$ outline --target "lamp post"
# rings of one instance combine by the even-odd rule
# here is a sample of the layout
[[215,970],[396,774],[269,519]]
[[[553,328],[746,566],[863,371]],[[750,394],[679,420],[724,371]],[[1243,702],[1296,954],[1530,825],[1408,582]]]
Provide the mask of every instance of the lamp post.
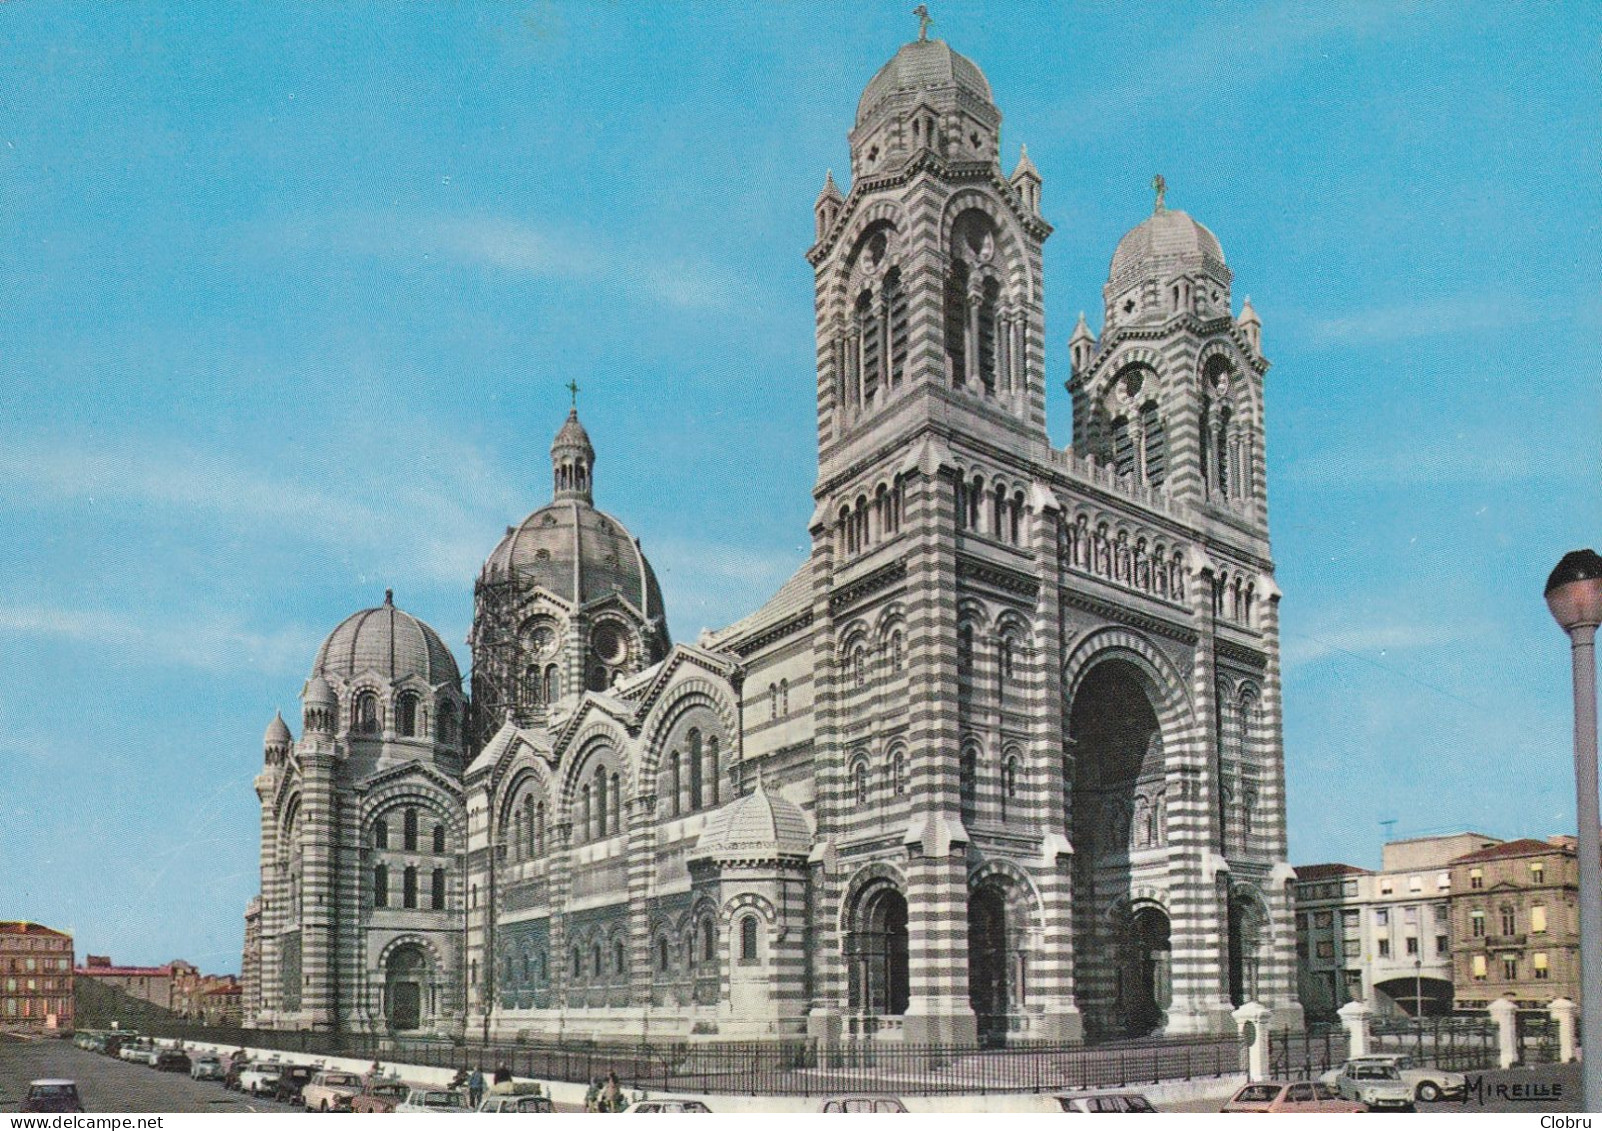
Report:
[[[1422,957],[1415,957],[1415,1019],[1421,1023],[1423,1014],[1422,1003],[1422,981],[1421,977]],[[1422,937],[1418,943],[1422,951]]]
[[1587,548],[1566,554],[1551,574],[1544,590],[1550,613],[1571,639],[1574,699],[1574,744],[1578,829],[1577,851],[1580,894],[1581,1037],[1595,1047],[1582,1062],[1583,1111],[1602,1112],[1602,817],[1599,813],[1595,639],[1598,625],[1602,623],[1602,556]]

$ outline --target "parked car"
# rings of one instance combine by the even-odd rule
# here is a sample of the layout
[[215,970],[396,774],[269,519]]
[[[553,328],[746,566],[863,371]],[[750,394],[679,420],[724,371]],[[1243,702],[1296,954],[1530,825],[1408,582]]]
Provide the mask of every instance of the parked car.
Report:
[[531,1113],[553,1113],[554,1109],[551,1099],[547,1096],[535,1094],[507,1095],[488,1095],[476,1109],[478,1113],[516,1114]]
[[311,1080],[318,1070],[311,1065],[286,1064],[281,1069],[274,1091],[274,1098],[280,1102],[296,1105],[301,1103],[301,1097],[304,1088]]
[[711,1109],[701,1100],[678,1097],[658,1097],[653,1099],[636,1101],[624,1109],[624,1113],[710,1113]]
[[1410,1086],[1416,1099],[1422,1102],[1431,1103],[1444,1099],[1462,1098],[1466,1091],[1466,1078],[1463,1074],[1441,1070],[1430,1066],[1416,1064],[1409,1055],[1397,1053],[1373,1053],[1349,1061],[1342,1068],[1329,1071],[1319,1079],[1334,1088],[1337,1078],[1347,1065],[1362,1063],[1376,1063],[1389,1064],[1396,1068],[1402,1080]]
[[818,1109],[820,1113],[906,1113],[907,1109],[899,1098],[889,1095],[864,1093],[832,1096],[824,1099]]
[[194,1059],[191,1066],[190,1074],[193,1079],[223,1081],[227,1074],[227,1068],[219,1057],[209,1054],[205,1054]]
[[143,1060],[146,1046],[139,1040],[125,1041],[119,1046],[116,1054],[120,1060],[131,1062],[139,1062]]
[[332,1111],[351,1111],[354,1098],[364,1090],[361,1076],[351,1072],[335,1070],[324,1070],[314,1074],[303,1087],[300,1101],[307,1111],[327,1112]]
[[1403,1080],[1394,1065],[1387,1063],[1356,1062],[1347,1064],[1336,1077],[1335,1086],[1342,1098],[1363,1103],[1371,1110],[1385,1109],[1411,1111],[1415,1108],[1413,1088]]
[[22,1100],[19,1110],[24,1113],[80,1113],[84,1111],[75,1081],[64,1079],[38,1079],[30,1082],[27,1096]]
[[134,1062],[143,1064],[148,1067],[156,1067],[163,1049],[152,1042],[152,1043],[139,1049]]
[[1225,1113],[1257,1112],[1262,1113],[1356,1113],[1365,1111],[1364,1104],[1343,1099],[1331,1087],[1320,1082],[1280,1082],[1268,1081],[1249,1084],[1241,1088],[1220,1110]]
[[415,1085],[410,1087],[404,1100],[395,1106],[394,1112],[398,1114],[409,1113],[470,1113],[466,1098],[460,1091],[434,1086]]
[[1155,1109],[1142,1093],[1131,1091],[1098,1091],[1090,1092],[1057,1094],[1052,1097],[1065,1112],[1111,1113],[1154,1113]]
[[192,1065],[191,1059],[184,1051],[177,1049],[165,1049],[158,1051],[154,1065],[159,1070],[189,1072]]
[[391,1113],[407,1097],[411,1086],[405,1082],[391,1077],[379,1077],[367,1080],[362,1093],[353,1097],[351,1111],[358,1113]]
[[269,1095],[275,1094],[282,1065],[275,1063],[265,1063],[257,1062],[247,1065],[240,1073],[238,1079],[238,1089],[254,1096]]

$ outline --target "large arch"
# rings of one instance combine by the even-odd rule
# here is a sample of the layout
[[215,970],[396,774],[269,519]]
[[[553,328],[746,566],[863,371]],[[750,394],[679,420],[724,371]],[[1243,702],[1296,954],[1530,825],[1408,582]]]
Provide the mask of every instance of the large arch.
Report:
[[850,886],[842,909],[844,954],[848,983],[848,1009],[863,1019],[905,1015],[910,999],[908,910],[904,887],[884,871],[861,877]]
[[1121,631],[1092,652],[1082,650],[1070,664],[1068,726],[1073,753],[1070,781],[1070,838],[1075,847],[1076,989],[1088,1032],[1094,1036],[1142,1036],[1162,1023],[1159,995],[1149,964],[1159,933],[1166,948],[1166,929],[1158,933],[1155,922],[1110,913],[1131,904],[1144,868],[1159,867],[1136,860],[1136,808],[1166,781],[1165,746],[1178,726],[1182,689],[1156,661],[1149,644]]

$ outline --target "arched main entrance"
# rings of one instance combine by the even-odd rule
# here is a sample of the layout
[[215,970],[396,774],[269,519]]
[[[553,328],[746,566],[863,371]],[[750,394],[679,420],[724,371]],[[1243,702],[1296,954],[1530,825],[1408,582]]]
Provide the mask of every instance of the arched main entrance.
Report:
[[390,954],[385,967],[385,989],[386,1019],[392,1031],[409,1031],[421,1028],[425,1013],[425,991],[428,978],[429,965],[427,957],[420,946],[414,943],[400,946]]
[[865,1018],[905,1015],[909,1000],[907,903],[900,891],[885,882],[869,889],[859,897],[846,938],[845,953],[849,976],[849,1007],[855,1015]]
[[996,885],[986,884],[974,891],[969,902],[969,982],[970,1004],[976,1016],[978,1034],[981,1044],[995,1045],[1004,1044],[1008,1030],[1010,1004],[1009,979],[1009,954],[1006,906],[1002,891]]
[[1131,898],[1134,882],[1131,848],[1137,796],[1160,790],[1164,775],[1161,733],[1143,670],[1127,659],[1108,658],[1088,669],[1075,692],[1068,717],[1073,755],[1071,790],[1071,836],[1074,847],[1074,900],[1076,924],[1076,988],[1088,1036],[1102,1038],[1141,1035],[1152,1030],[1154,996],[1146,979],[1148,1003],[1135,1009],[1135,989],[1146,977],[1132,970],[1127,926],[1113,908]]

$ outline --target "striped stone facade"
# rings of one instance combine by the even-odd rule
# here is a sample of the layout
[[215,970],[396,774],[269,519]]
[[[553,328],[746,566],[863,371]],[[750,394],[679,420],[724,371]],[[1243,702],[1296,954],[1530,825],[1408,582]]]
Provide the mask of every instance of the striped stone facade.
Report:
[[[980,70],[938,40],[907,44],[867,87],[853,128],[850,192],[829,177],[814,207],[819,465],[809,558],[761,610],[692,644],[670,644],[654,575],[619,523],[592,509],[593,451],[574,413],[553,446],[555,500],[509,532],[479,581],[468,763],[416,760],[391,771],[437,799],[453,856],[449,922],[401,967],[340,917],[367,914],[372,874],[342,865],[373,839],[359,789],[301,803],[300,827],[264,791],[263,992],[283,981],[289,926],[272,917],[294,868],[341,913],[300,912],[293,931],[303,994],[280,1015],[298,1022],[424,1028],[498,1036],[813,1038],[970,1044],[1234,1031],[1231,1010],[1250,999],[1270,1007],[1276,1027],[1299,1025],[1285,832],[1276,587],[1268,539],[1260,325],[1248,302],[1235,317],[1224,254],[1210,231],[1163,204],[1119,244],[1106,286],[1100,339],[1081,321],[1069,341],[1074,445],[1053,449],[1046,432],[1041,177],[1025,153],[1010,176],[999,165],[1001,116]],[[442,979],[425,1018],[396,1016],[392,987],[422,973]],[[303,737],[294,760],[302,783],[341,777],[345,762]]]

